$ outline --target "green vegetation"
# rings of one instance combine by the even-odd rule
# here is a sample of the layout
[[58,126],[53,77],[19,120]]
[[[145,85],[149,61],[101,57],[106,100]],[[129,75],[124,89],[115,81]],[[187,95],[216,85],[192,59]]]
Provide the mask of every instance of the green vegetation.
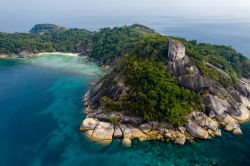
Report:
[[67,30],[67,28],[56,25],[50,24],[38,24],[34,26],[30,31],[30,33],[35,34],[49,33],[62,32]]
[[131,52],[135,49],[138,42],[145,37],[158,35],[153,30],[141,25],[135,24],[131,26],[116,27],[112,29],[110,28],[106,28],[100,29],[100,31],[96,33],[94,33],[92,42],[93,48],[93,50],[90,56],[102,64],[112,64],[112,63],[115,59],[116,58]]
[[97,32],[93,32],[83,29],[67,29],[60,26],[49,24],[38,24],[33,27],[29,33],[0,33],[0,54],[17,54],[23,50],[35,53],[56,51],[61,52],[71,52],[83,54],[87,54],[101,64],[112,64],[116,58],[126,54],[134,54],[144,58],[148,58],[154,60],[164,59],[166,57],[168,49],[168,40],[173,39],[183,42],[187,50],[187,55],[193,58],[196,62],[207,61],[230,74],[234,81],[237,82],[237,77],[241,77],[250,78],[250,60],[232,48],[227,46],[223,46],[200,43],[196,41],[186,41],[185,39],[172,37],[162,36],[157,33],[153,30],[147,27],[137,24],[129,26],[110,28],[104,28]]
[[[197,44],[197,41],[187,41],[184,39],[172,37],[156,35],[154,36],[147,36],[138,42],[134,50],[133,49],[133,54],[140,56],[138,57],[147,58],[153,60],[160,60],[164,61],[166,58],[168,50],[168,42],[173,39],[181,41],[186,47],[186,54],[192,58],[194,64],[197,65],[204,74],[204,76],[210,79],[211,77],[206,74],[208,70],[215,71],[209,68],[204,65],[204,61],[208,62],[221,69],[228,73],[231,77],[234,83],[237,83],[240,77],[250,78],[250,60],[232,48],[231,47],[214,45],[202,43]],[[221,80],[225,78],[216,78],[216,80]],[[214,77],[218,76],[218,72]]]
[[63,52],[71,52],[75,53],[81,51],[81,45],[87,42],[87,40],[90,36],[90,32],[86,30],[82,29],[71,29],[61,32],[49,33],[45,33],[42,35],[38,35],[23,33],[16,33],[12,34],[6,33],[0,33],[0,53],[7,54],[17,54],[20,52],[25,50],[31,52],[35,53],[42,52],[50,52],[54,51]]
[[228,46],[207,44],[203,43],[197,43],[197,41],[191,41],[189,42],[185,42],[185,43],[187,50],[187,55],[197,60],[205,60],[216,66],[221,69],[224,70],[229,73],[231,77],[235,80],[235,73],[240,77],[250,78],[250,60],[246,57],[239,53],[234,49]]
[[111,122],[115,127],[121,125],[121,121],[115,116],[113,116],[109,117],[110,124]]
[[136,57],[128,56],[123,62],[121,68],[118,70],[122,70],[126,79],[125,82],[126,86],[131,88],[130,89],[127,96],[122,101],[113,101],[109,98],[105,97],[106,108],[113,110],[130,110],[128,112],[142,117],[146,120],[152,120],[165,121],[178,126],[186,124],[187,115],[192,111],[198,110],[202,110],[201,100],[199,95],[187,89],[178,86],[175,80],[171,75],[162,62],[155,61]]

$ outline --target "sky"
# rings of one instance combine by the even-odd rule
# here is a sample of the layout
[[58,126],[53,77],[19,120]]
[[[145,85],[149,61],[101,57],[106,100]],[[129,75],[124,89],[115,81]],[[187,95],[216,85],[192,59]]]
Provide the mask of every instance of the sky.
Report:
[[93,15],[101,13],[102,14],[111,14],[115,11],[116,12],[122,12],[119,14],[140,14],[140,12],[151,14],[171,14],[168,12],[173,12],[172,14],[183,15],[193,15],[228,14],[235,14],[235,13],[244,15],[249,14],[250,4],[250,0],[0,0],[0,8],[1,12],[7,12],[11,11],[16,13],[21,12],[22,14],[26,13],[36,12],[33,14],[41,14],[41,12],[57,12],[59,13],[65,11],[81,11],[81,13]]
[[140,17],[159,16],[196,18],[207,17],[245,17],[250,19],[250,0],[0,0],[0,31],[27,31],[27,28],[37,23],[55,23],[63,25],[71,25],[78,26],[82,25],[82,21],[90,22],[90,19],[95,20],[100,20],[103,18],[107,22],[114,17]]

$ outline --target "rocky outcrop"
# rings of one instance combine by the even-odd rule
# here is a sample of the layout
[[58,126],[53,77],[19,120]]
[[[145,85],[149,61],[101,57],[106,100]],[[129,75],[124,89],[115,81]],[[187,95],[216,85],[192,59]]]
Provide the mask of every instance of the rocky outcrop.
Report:
[[179,84],[179,85],[192,90],[195,91],[200,91],[206,89],[208,89],[213,92],[215,90],[211,89],[214,87],[211,85],[215,84],[213,82],[199,75],[183,75],[185,76],[181,76],[177,78],[177,80]]
[[[114,111],[110,112],[102,110],[102,98],[105,96],[115,101],[118,101],[127,95],[128,88],[124,84],[121,73],[114,73],[107,76],[101,80],[85,95],[84,100],[87,115],[81,126],[81,130],[85,132],[88,137],[98,142],[105,143],[111,143],[113,138],[120,138],[125,146],[131,146],[133,138],[141,141],[150,140],[170,140],[177,144],[182,145],[188,140],[193,140],[194,138],[203,139],[209,139],[213,137],[220,137],[222,133],[220,128],[223,127],[227,131],[237,134],[241,134],[240,123],[249,120],[250,114],[250,81],[245,79],[241,79],[239,84],[234,87],[228,88],[223,87],[215,81],[205,78],[201,73],[198,67],[192,64],[190,58],[186,55],[184,46],[180,43],[173,41],[169,42],[169,51],[166,63],[166,67],[170,70],[180,86],[187,88],[193,91],[201,93],[202,100],[205,110],[204,112],[193,111],[188,117],[187,123],[185,126],[176,128],[176,127],[165,122],[147,121],[140,117],[136,117],[124,111]],[[204,63],[209,67],[213,68],[222,75],[229,79],[231,79],[227,73],[209,63]],[[112,124],[111,118],[117,119],[118,124]]]
[[250,81],[246,79],[242,78],[240,81],[239,85],[238,86],[238,90],[241,94],[250,99]]
[[175,41],[170,41],[169,44],[168,60],[173,61],[182,60],[184,58],[185,54],[185,47],[181,42]]
[[111,123],[105,122],[101,122],[95,119],[91,118],[86,118],[83,122],[80,128],[81,131],[85,131],[88,136],[89,137],[94,140],[101,143],[107,144],[111,143],[111,142],[113,138],[114,131],[114,127]]
[[106,77],[104,77],[102,81],[101,79],[95,86],[91,88],[87,97],[86,100],[88,100],[88,104],[93,110],[97,110],[102,106],[101,103],[103,97],[105,96],[115,100],[115,99],[119,99],[126,89],[123,83],[121,78],[117,75],[110,75]]
[[224,71],[213,65],[207,62],[204,62],[206,66],[210,67],[214,69],[219,73],[224,76],[228,79],[231,79],[230,75]]
[[191,120],[189,120],[187,124],[187,131],[194,137],[202,139],[208,139],[209,137],[208,131],[204,129],[199,125]]
[[18,55],[18,57],[23,58],[32,58],[37,57],[37,55],[32,53],[28,51],[21,51]]

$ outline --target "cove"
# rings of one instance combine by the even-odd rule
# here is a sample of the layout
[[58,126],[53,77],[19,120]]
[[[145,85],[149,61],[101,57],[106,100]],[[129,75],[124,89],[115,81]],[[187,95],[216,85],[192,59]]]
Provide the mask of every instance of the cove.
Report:
[[29,165],[33,166],[52,165],[74,166],[83,165],[88,166],[103,165],[176,165],[250,165],[250,123],[242,124],[243,135],[233,135],[223,131],[223,137],[205,141],[198,141],[194,143],[188,143],[184,146],[174,145],[170,143],[153,141],[151,142],[144,142],[134,141],[132,148],[125,148],[121,146],[121,140],[116,140],[109,146],[100,145],[91,141],[83,134],[79,131],[79,127],[84,117],[84,110],[82,102],[82,96],[89,88],[91,82],[95,82],[101,76],[105,73],[94,63],[83,57],[73,57],[48,55],[32,59],[20,59],[16,58],[4,59],[0,59],[0,166],[24,166]]

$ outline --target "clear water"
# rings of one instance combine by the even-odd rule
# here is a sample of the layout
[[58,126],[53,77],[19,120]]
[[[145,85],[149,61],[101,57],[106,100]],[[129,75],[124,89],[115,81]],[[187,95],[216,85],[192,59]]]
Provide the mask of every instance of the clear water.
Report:
[[192,144],[188,143],[184,146],[179,146],[164,142],[148,142],[140,143],[134,140],[132,148],[125,148],[121,146],[121,140],[116,140],[109,146],[100,145],[91,141],[82,134],[79,130],[79,125],[84,117],[82,103],[82,95],[86,92],[89,87],[90,82],[95,81],[98,77],[104,73],[99,67],[85,59],[74,57],[52,56],[44,56],[34,59],[10,59],[0,60],[0,165],[3,166],[53,166],[57,165],[68,166],[91,166],[100,165],[129,166],[154,165],[158,166],[165,165],[169,166],[180,165],[223,165],[227,166],[244,165],[250,165],[250,123],[246,123],[242,127],[244,135],[235,136],[225,132],[223,137],[205,141],[198,141]]

